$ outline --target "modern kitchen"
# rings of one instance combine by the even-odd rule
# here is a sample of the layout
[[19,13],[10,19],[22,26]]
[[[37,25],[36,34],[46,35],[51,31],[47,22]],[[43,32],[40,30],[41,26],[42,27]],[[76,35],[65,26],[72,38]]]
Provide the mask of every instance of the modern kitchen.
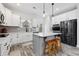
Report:
[[79,3],[0,3],[0,56],[79,56]]

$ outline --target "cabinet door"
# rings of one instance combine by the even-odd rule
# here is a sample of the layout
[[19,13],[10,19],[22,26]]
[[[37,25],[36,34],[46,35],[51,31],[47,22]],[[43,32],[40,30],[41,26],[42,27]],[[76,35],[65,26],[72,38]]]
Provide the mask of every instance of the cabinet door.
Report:
[[32,33],[24,33],[24,35],[22,35],[22,41],[25,42],[33,40],[32,39]]
[[12,39],[12,43],[11,44],[13,45],[17,43],[18,43],[18,38],[17,33],[13,33],[11,37]]
[[7,41],[4,41],[4,43],[2,43],[1,48],[1,55],[3,56],[7,56],[8,55],[8,51],[7,47],[8,45]]
[[3,13],[4,17],[4,22],[5,24],[3,25],[11,25],[11,20],[10,22],[11,18],[11,11],[3,6],[4,5],[0,4],[0,11]]
[[1,54],[2,56],[6,56],[8,54],[7,51],[7,46],[2,45],[1,48]]
[[5,19],[5,25],[10,26],[12,26],[12,20],[11,15],[11,11],[6,8]]
[[5,13],[5,8],[0,2],[0,10],[4,15]]
[[22,42],[32,41],[32,33],[18,33],[18,43],[24,43]]
[[0,11],[4,16],[4,21],[2,22],[5,22],[5,11],[6,13],[5,8],[0,2]]
[[12,25],[15,26],[19,26],[20,24],[20,16],[13,14],[12,15]]

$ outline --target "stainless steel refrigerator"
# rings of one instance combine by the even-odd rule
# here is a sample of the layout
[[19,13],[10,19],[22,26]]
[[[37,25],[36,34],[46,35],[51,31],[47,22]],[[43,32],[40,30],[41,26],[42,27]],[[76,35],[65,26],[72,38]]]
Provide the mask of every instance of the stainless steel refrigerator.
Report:
[[62,34],[61,37],[61,42],[62,42],[69,45],[74,46],[76,47],[77,43],[77,19],[71,19],[73,20],[61,21],[60,24],[60,29]]

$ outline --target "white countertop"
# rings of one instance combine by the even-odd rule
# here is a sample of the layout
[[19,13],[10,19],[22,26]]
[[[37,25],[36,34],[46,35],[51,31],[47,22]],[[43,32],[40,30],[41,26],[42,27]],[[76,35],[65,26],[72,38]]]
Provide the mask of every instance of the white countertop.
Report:
[[52,33],[54,32],[46,34],[42,33],[35,33],[33,34],[39,36],[43,37],[52,36],[62,34],[60,33]]

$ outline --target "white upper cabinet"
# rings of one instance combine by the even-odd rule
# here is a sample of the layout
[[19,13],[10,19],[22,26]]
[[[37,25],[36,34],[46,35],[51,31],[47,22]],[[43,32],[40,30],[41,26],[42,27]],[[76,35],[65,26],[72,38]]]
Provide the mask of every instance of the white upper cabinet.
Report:
[[5,17],[5,21],[4,19],[5,25],[10,26],[12,26],[12,18],[11,14],[12,16],[10,9],[9,11],[6,7]]
[[1,25],[10,26],[20,26],[20,16],[12,13],[12,11],[6,8],[1,4],[0,5],[0,10],[4,15],[4,24]]
[[20,16],[16,15],[17,14],[12,14],[12,21],[11,21],[13,26],[20,26]]
[[5,18],[5,25],[10,26],[19,26],[20,24],[20,16],[17,15],[12,13],[10,10],[6,9]]
[[20,24],[20,16],[17,15],[12,13],[10,10],[6,9],[6,12],[5,23],[7,26],[19,26]]
[[0,2],[0,10],[4,15],[5,13],[5,8]]

